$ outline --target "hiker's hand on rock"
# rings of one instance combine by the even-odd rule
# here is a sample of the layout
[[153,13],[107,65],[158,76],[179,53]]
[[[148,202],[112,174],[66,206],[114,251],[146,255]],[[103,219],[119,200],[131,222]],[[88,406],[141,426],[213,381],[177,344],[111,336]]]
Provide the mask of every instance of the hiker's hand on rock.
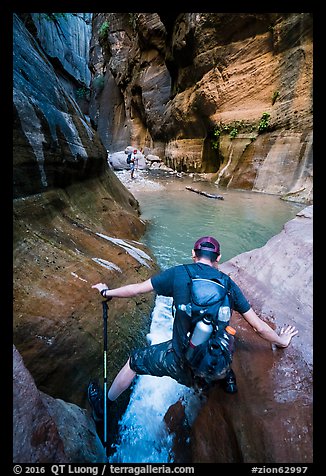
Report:
[[288,346],[292,338],[293,337],[298,334],[298,330],[296,330],[294,326],[288,326],[286,327],[281,329],[279,336],[280,340],[281,341],[276,344],[279,347],[284,348]]
[[102,290],[107,289],[108,289],[108,288],[107,284],[103,283],[99,283],[91,286],[93,287],[91,288],[95,288],[96,289],[101,293]]

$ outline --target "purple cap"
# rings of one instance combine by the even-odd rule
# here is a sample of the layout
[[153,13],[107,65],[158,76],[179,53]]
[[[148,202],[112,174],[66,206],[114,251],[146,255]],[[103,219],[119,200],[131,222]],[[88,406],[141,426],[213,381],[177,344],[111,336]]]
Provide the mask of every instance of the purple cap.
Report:
[[[214,252],[218,254],[220,254],[220,246],[218,241],[214,238],[210,236],[204,236],[206,237],[202,237],[197,240],[194,246],[194,250],[204,250]],[[209,243],[214,246],[212,247],[203,246],[204,243]]]

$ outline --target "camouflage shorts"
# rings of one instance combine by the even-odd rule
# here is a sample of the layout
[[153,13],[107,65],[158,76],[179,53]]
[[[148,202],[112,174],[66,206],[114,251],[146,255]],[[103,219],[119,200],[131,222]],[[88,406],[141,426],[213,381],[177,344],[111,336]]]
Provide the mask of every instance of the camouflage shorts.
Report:
[[137,349],[131,354],[130,361],[130,366],[133,371],[140,375],[149,375],[161,377],[164,376],[169,376],[181,384],[190,387],[193,385],[193,380],[191,372],[189,368],[183,365],[183,361],[179,359],[172,347],[172,340],[157,344],[141,349]]

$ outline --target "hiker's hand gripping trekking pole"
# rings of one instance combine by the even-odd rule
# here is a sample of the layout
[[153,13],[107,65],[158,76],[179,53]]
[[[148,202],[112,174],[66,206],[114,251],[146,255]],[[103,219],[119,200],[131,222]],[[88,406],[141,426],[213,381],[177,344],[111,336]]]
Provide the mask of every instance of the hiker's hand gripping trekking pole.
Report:
[[103,440],[105,451],[107,457],[107,322],[108,316],[107,312],[108,308],[107,303],[108,299],[102,302],[103,312],[103,329],[104,333],[103,356],[103,384],[104,406],[104,421],[103,436]]

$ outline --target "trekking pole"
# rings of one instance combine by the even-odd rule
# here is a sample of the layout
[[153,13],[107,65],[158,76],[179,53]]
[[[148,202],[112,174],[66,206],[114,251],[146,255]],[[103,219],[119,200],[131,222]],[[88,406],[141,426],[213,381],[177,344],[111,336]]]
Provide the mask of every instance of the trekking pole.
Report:
[[104,406],[104,420],[103,437],[103,441],[106,457],[107,455],[107,321],[108,317],[107,310],[108,310],[107,301],[102,301],[103,313],[103,329],[104,333],[103,356],[103,384]]

